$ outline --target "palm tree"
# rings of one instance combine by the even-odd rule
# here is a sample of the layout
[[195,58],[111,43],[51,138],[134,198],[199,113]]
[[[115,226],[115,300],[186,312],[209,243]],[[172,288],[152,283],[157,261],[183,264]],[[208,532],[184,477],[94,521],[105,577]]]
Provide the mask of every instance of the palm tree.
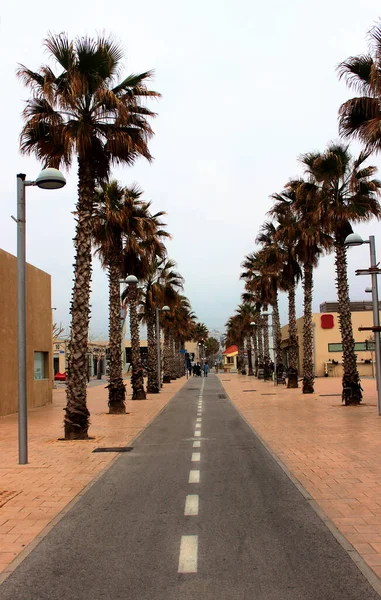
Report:
[[296,286],[300,279],[302,274],[301,269],[295,251],[294,231],[297,226],[297,218],[291,208],[296,196],[295,190],[285,190],[280,194],[273,194],[272,197],[275,202],[269,214],[277,219],[277,226],[276,230],[275,241],[278,242],[283,254],[283,264],[281,276],[281,282],[282,288],[288,292],[288,299],[289,307],[288,311],[289,323],[288,376],[288,388],[298,388],[298,374],[299,350],[296,319],[295,298]]
[[369,158],[370,152],[362,152],[355,160],[351,155],[347,145],[330,143],[324,153],[314,153],[301,156],[307,173],[319,184],[319,206],[317,215],[323,229],[334,237],[336,277],[339,305],[339,316],[343,350],[343,392],[342,397],[344,404],[359,404],[362,399],[362,390],[358,373],[352,324],[347,275],[347,260],[345,238],[353,231],[351,223],[365,222],[374,217],[381,218],[381,210],[378,199],[381,187],[381,182],[372,178],[377,170],[374,166],[364,166],[364,162]]
[[339,79],[344,78],[349,88],[353,88],[358,95],[342,104],[339,111],[339,131],[343,137],[352,139],[357,138],[365,145],[367,151],[374,152],[379,152],[381,148],[381,23],[372,28],[369,34],[369,50],[368,54],[350,57],[338,66]]
[[242,337],[246,340],[246,344],[248,363],[248,376],[254,376],[252,361],[252,349],[251,342],[252,328],[251,324],[256,316],[256,311],[254,306],[249,302],[244,302],[239,305],[237,311],[239,319],[239,327],[242,333]]
[[[163,228],[164,224],[159,219],[166,213],[160,212],[152,215],[150,211],[151,202],[141,202],[141,229],[139,235],[130,235],[126,237],[124,242],[122,271],[124,276],[129,274],[135,275],[139,281],[144,281],[149,273],[153,262],[157,259],[163,259],[166,255],[166,250],[161,238],[170,236]],[[131,284],[121,297],[128,300],[130,311],[131,352],[132,364],[131,384],[133,392],[132,400],[141,400],[146,398],[144,387],[144,374],[140,351],[139,324],[139,317],[137,309],[142,293],[142,288]],[[134,201],[140,198],[142,191],[135,186],[128,191]]]
[[175,295],[176,290],[181,289],[183,285],[183,279],[181,275],[174,270],[176,266],[175,262],[169,259],[156,259],[149,267],[146,279],[143,285],[142,312],[142,320],[147,324],[147,341],[148,349],[147,372],[147,393],[158,393],[160,390],[157,375],[157,359],[156,318],[156,307],[170,303]]
[[33,154],[46,165],[58,168],[62,163],[69,168],[76,155],[78,166],[78,199],[76,209],[74,280],[71,308],[72,321],[69,354],[67,388],[67,405],[65,411],[64,426],[66,439],[88,439],[89,413],[86,403],[87,348],[89,319],[89,303],[91,276],[91,221],[93,214],[95,185],[108,177],[111,163],[133,164],[139,155],[151,160],[147,144],[152,131],[147,119],[155,114],[141,104],[141,97],[159,97],[158,93],[148,90],[145,84],[153,74],[149,72],[129,76],[118,82],[117,78],[123,53],[120,46],[111,38],[99,37],[95,39],[84,37],[70,41],[65,33],[56,36],[50,35],[45,41],[46,48],[58,67],[58,75],[49,66],[44,64],[37,73],[21,65],[17,74],[32,91],[32,96],[27,102],[24,112],[25,125],[21,133],[21,151],[26,154]]

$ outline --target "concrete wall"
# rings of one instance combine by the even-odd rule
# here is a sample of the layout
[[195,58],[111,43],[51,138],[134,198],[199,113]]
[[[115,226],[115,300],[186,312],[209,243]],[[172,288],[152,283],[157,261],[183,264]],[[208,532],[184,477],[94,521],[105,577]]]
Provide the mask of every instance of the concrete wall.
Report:
[[[27,302],[27,389],[28,407],[32,408],[52,403],[52,361],[51,357],[52,335],[51,284],[50,275],[28,264],[26,274]],[[0,415],[4,415],[17,412],[18,396],[17,384],[18,380],[17,369],[17,259],[12,255],[0,249],[0,304],[1,308],[0,317],[0,358],[1,374],[0,399]],[[47,353],[45,364],[45,378],[40,380],[34,380],[34,351]]]
[[[312,316],[314,327],[315,349],[315,364],[317,376],[324,376],[325,370],[325,362],[335,360],[340,364],[329,367],[330,374],[336,376],[342,376],[342,352],[330,352],[328,349],[328,344],[336,343],[341,344],[341,335],[339,327],[339,317],[338,313],[329,313],[333,315],[334,321],[334,327],[331,329],[323,329],[321,326],[321,316],[328,313],[315,313]],[[352,312],[352,323],[355,342],[364,342],[374,335],[371,331],[358,331],[358,327],[369,327],[373,325],[373,316],[371,311],[364,311],[360,312]],[[374,352],[366,351],[356,351],[360,376],[373,376],[372,364],[365,363],[365,360],[375,360]],[[297,319],[297,324],[299,348],[299,375],[303,376],[303,329],[304,317]],[[282,328],[282,340],[283,346],[287,346],[288,334],[288,324]]]

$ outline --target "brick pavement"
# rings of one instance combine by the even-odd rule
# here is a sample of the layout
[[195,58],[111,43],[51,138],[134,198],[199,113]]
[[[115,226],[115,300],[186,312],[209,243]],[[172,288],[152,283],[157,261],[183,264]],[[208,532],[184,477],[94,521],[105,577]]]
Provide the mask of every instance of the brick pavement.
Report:
[[273,382],[260,381],[255,378],[236,374],[220,374],[219,378],[232,401],[246,419],[321,508],[328,517],[373,570],[381,579],[381,419],[378,415],[376,385],[374,380],[361,380],[364,391],[364,404],[357,407],[345,407],[340,402],[341,378],[318,378],[315,383],[315,394],[303,396],[301,389],[289,390],[282,386],[274,386]]
[[[148,395],[145,401],[127,401],[126,406],[129,415],[108,415],[106,383],[88,388],[88,406],[91,414],[89,434],[95,439],[83,441],[59,441],[63,434],[63,409],[65,405],[65,387],[53,390],[53,405],[30,410],[28,415],[29,451],[29,465],[18,465],[17,428],[17,414],[0,417],[0,571],[5,575],[10,564],[79,493],[119,455],[114,453],[91,453],[95,447],[126,446],[146,427],[165,406],[186,381],[184,377],[164,387],[159,395]],[[130,382],[126,380],[128,398],[131,398]]]

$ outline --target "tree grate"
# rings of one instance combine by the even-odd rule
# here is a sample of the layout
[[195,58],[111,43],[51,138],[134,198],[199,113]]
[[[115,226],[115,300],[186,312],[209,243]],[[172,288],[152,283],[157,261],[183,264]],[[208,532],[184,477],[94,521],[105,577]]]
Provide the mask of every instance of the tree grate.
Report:
[[99,447],[101,448],[95,448],[92,452],[94,453],[98,453],[103,452],[101,453],[110,452],[123,453],[132,451],[134,447]]
[[320,394],[320,397],[340,397],[343,395],[341,394]]
[[276,394],[272,393],[263,393],[260,395],[265,396],[276,396]]
[[241,390],[244,392],[255,392],[258,390],[253,389],[250,389],[246,390]]

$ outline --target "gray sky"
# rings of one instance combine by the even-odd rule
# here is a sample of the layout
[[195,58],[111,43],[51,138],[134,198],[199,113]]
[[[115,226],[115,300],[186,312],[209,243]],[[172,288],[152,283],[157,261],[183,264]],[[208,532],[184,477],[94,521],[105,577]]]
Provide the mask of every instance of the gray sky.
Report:
[[[0,247],[16,254],[16,226],[9,216],[16,213],[16,173],[25,172],[30,180],[36,176],[40,167],[34,159],[19,156],[18,139],[22,124],[20,113],[28,93],[14,75],[19,62],[35,70],[48,59],[41,44],[48,31],[67,31],[71,37],[100,32],[113,33],[126,49],[124,74],[155,68],[156,74],[152,87],[164,95],[155,108],[159,114],[153,125],[156,134],[150,148],[156,160],[151,166],[140,159],[132,169],[114,169],[114,175],[125,185],[137,182],[145,191],[145,198],[153,201],[153,210],[167,210],[168,229],[174,236],[167,249],[187,281],[185,290],[199,319],[211,327],[222,327],[239,302],[243,285],[239,282],[240,264],[246,254],[254,250],[254,240],[270,206],[269,194],[280,191],[288,178],[300,174],[296,156],[306,151],[323,150],[328,141],[337,138],[337,109],[352,93],[336,78],[335,67],[343,58],[366,51],[366,33],[381,15],[380,2],[373,0],[321,0],[318,4],[309,0],[272,0],[265,2],[254,0],[195,0],[185,3],[180,0],[148,0],[144,2],[69,0],[59,6],[43,0],[37,5],[25,1],[3,5],[0,17],[0,50],[2,58],[2,93],[0,97],[2,121],[1,163],[2,167],[2,207],[0,225]],[[76,168],[67,174],[68,186],[54,193],[30,187],[27,191],[27,258],[32,264],[51,273],[56,320],[68,325],[72,280],[74,222],[72,213],[76,198]],[[92,333],[98,337],[107,335],[107,280],[95,259],[92,290]],[[333,257],[323,258],[315,276],[314,311],[318,310],[319,303],[336,298]],[[349,268],[352,299],[364,299],[368,278],[355,278],[354,269],[369,266],[367,246],[350,250]],[[365,236],[379,233],[379,225],[374,222],[356,229]],[[284,294],[281,299],[281,322],[287,322],[287,302]],[[299,290],[297,313],[302,315],[302,298]],[[381,166],[381,157],[376,155],[370,163]],[[381,238],[378,234],[378,253],[381,260]]]

